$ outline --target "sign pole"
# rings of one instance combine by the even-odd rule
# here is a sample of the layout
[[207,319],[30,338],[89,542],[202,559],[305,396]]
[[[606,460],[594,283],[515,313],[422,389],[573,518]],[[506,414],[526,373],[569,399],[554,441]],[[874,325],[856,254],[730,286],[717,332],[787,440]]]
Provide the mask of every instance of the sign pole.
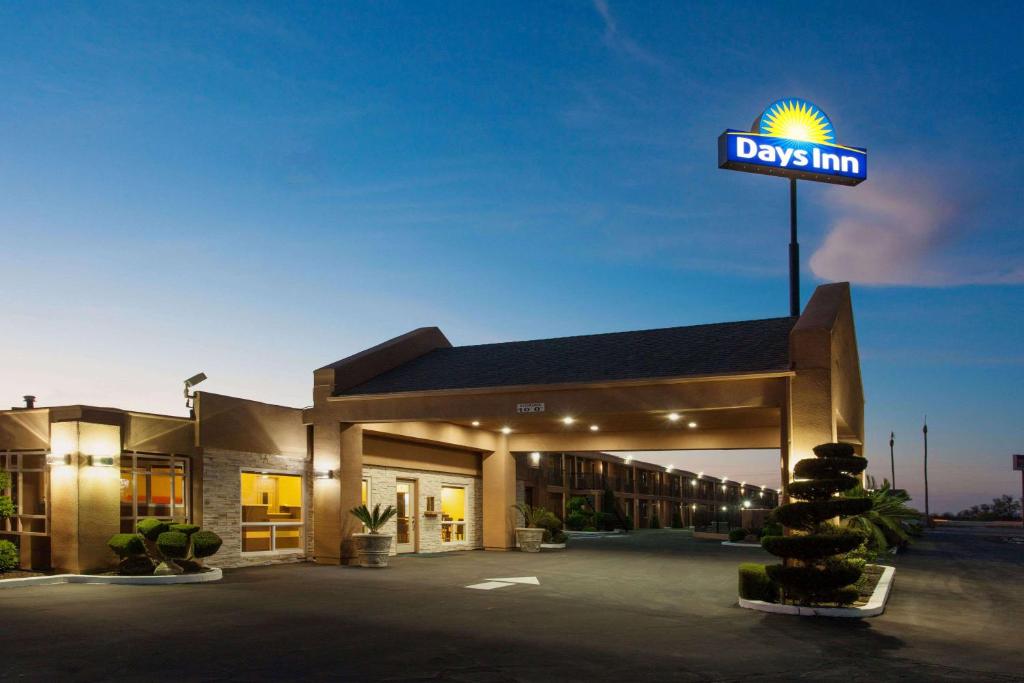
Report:
[[790,288],[790,316],[795,317],[799,316],[800,310],[799,255],[799,247],[797,235],[797,178],[790,178],[790,237],[789,254]]
[[891,467],[891,487],[894,491],[896,489],[895,480],[894,453],[894,432],[891,432],[890,437],[889,443],[890,447]]
[[926,416],[923,428],[924,454],[924,477],[925,499],[925,519],[926,526],[931,526],[930,518],[929,499],[928,476],[928,430]]

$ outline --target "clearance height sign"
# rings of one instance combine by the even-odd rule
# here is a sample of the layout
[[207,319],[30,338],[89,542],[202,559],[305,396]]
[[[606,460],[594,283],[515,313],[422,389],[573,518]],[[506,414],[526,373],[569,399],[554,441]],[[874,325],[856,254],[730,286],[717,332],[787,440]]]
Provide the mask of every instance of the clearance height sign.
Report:
[[719,168],[846,185],[857,185],[867,178],[867,153],[865,149],[837,144],[831,121],[822,110],[812,103],[798,98],[785,98],[772,103],[755,121],[751,131],[727,130],[719,137]]

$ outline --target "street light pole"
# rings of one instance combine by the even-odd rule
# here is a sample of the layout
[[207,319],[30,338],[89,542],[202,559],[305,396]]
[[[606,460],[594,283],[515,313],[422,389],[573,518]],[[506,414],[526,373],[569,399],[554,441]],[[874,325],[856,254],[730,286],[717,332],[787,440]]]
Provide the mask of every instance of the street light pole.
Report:
[[890,437],[889,445],[890,445],[891,469],[891,487],[894,491],[896,488],[895,478],[894,455],[894,432],[891,432]]
[[928,433],[927,418],[926,415],[923,427],[924,455],[924,477],[926,525],[930,525],[929,493],[928,482]]

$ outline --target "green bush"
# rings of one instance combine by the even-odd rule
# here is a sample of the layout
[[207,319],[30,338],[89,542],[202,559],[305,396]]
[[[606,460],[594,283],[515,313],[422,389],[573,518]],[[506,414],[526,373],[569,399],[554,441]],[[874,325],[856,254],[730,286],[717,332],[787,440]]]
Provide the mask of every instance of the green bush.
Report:
[[[802,530],[812,530],[819,524],[837,516],[842,517],[858,515],[871,509],[872,501],[867,498],[840,498],[824,501],[796,502],[777,508],[774,513],[774,517],[781,523],[790,528]],[[781,528],[776,533],[764,535],[782,535]]]
[[789,492],[792,497],[813,501],[826,501],[832,498],[833,494],[854,488],[860,480],[845,474],[835,478],[825,479],[814,479],[794,481],[789,484]]
[[200,530],[199,526],[192,524],[173,523],[169,525],[169,530],[183,533],[190,536]]
[[801,460],[794,466],[794,475],[799,478],[816,479],[826,479],[835,478],[843,474],[860,474],[867,466],[867,459],[860,457],[832,457],[828,458],[809,458]]
[[597,528],[593,526],[586,526],[584,527],[583,527],[582,531],[589,532],[596,532]]
[[148,556],[144,555],[133,555],[123,558],[118,566],[118,573],[122,575],[129,576],[151,575],[155,568],[153,563]]
[[122,559],[127,557],[145,554],[145,547],[141,537],[137,534],[123,533],[113,535],[108,542],[108,547]]
[[831,571],[823,572],[817,567],[772,565],[767,567],[768,576],[774,581],[783,585],[799,585],[801,593],[810,597],[823,594],[830,594],[837,589],[854,583],[860,576],[863,568],[855,562],[837,561],[826,566]]
[[677,506],[673,511],[672,520],[671,524],[672,528],[677,529],[683,528],[683,523],[682,516],[680,511]]
[[782,536],[784,532],[783,527],[780,523],[777,522],[767,521],[762,530],[762,537],[767,536]]
[[855,455],[855,451],[852,444],[840,442],[834,443],[827,443],[816,446],[812,449],[816,456],[820,458],[847,458]]
[[10,496],[0,495],[0,519],[4,519],[13,516],[16,511],[13,501]]
[[221,538],[216,533],[209,531],[201,530],[191,536],[192,550],[194,557],[199,558],[203,558],[211,556],[219,550],[223,542]]
[[730,530],[728,535],[729,541],[734,542],[739,542],[744,540],[748,534],[747,530],[743,528],[735,528]]
[[794,536],[766,536],[761,539],[762,547],[770,553],[779,557],[803,560],[813,560],[850,552],[862,544],[865,538],[860,532],[844,529],[825,533]]
[[623,523],[623,527],[626,531],[630,531],[634,528],[632,516],[628,514],[624,516]]
[[549,542],[555,544],[563,544],[567,542],[568,536],[562,531],[560,530],[552,534]]
[[189,545],[189,538],[186,534],[176,531],[165,531],[158,536],[156,542],[157,546],[162,554],[166,557],[172,559],[183,558],[187,557]]
[[567,529],[579,531],[589,524],[591,520],[589,516],[582,512],[578,511],[568,512],[566,516],[565,524]]
[[20,562],[20,555],[17,546],[12,542],[8,540],[0,540],[0,572],[17,568]]
[[660,529],[661,525],[659,517],[655,511],[652,515],[650,522],[650,529]]
[[767,602],[778,602],[778,588],[771,578],[767,574],[765,564],[745,563],[739,566],[739,597],[750,600],[759,600]]
[[159,520],[154,518],[146,518],[139,522],[137,528],[138,533],[147,539],[155,542],[161,534],[168,531],[170,527],[168,523]]

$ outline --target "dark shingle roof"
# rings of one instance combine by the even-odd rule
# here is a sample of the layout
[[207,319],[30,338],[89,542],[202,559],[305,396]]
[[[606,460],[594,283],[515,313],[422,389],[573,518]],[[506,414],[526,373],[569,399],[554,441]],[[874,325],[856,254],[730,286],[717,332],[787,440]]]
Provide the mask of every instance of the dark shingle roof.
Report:
[[437,349],[340,393],[344,395],[356,395],[541,384],[573,383],[780,371],[788,369],[788,336],[797,318],[782,318],[567,337],[541,340],[488,344]]

